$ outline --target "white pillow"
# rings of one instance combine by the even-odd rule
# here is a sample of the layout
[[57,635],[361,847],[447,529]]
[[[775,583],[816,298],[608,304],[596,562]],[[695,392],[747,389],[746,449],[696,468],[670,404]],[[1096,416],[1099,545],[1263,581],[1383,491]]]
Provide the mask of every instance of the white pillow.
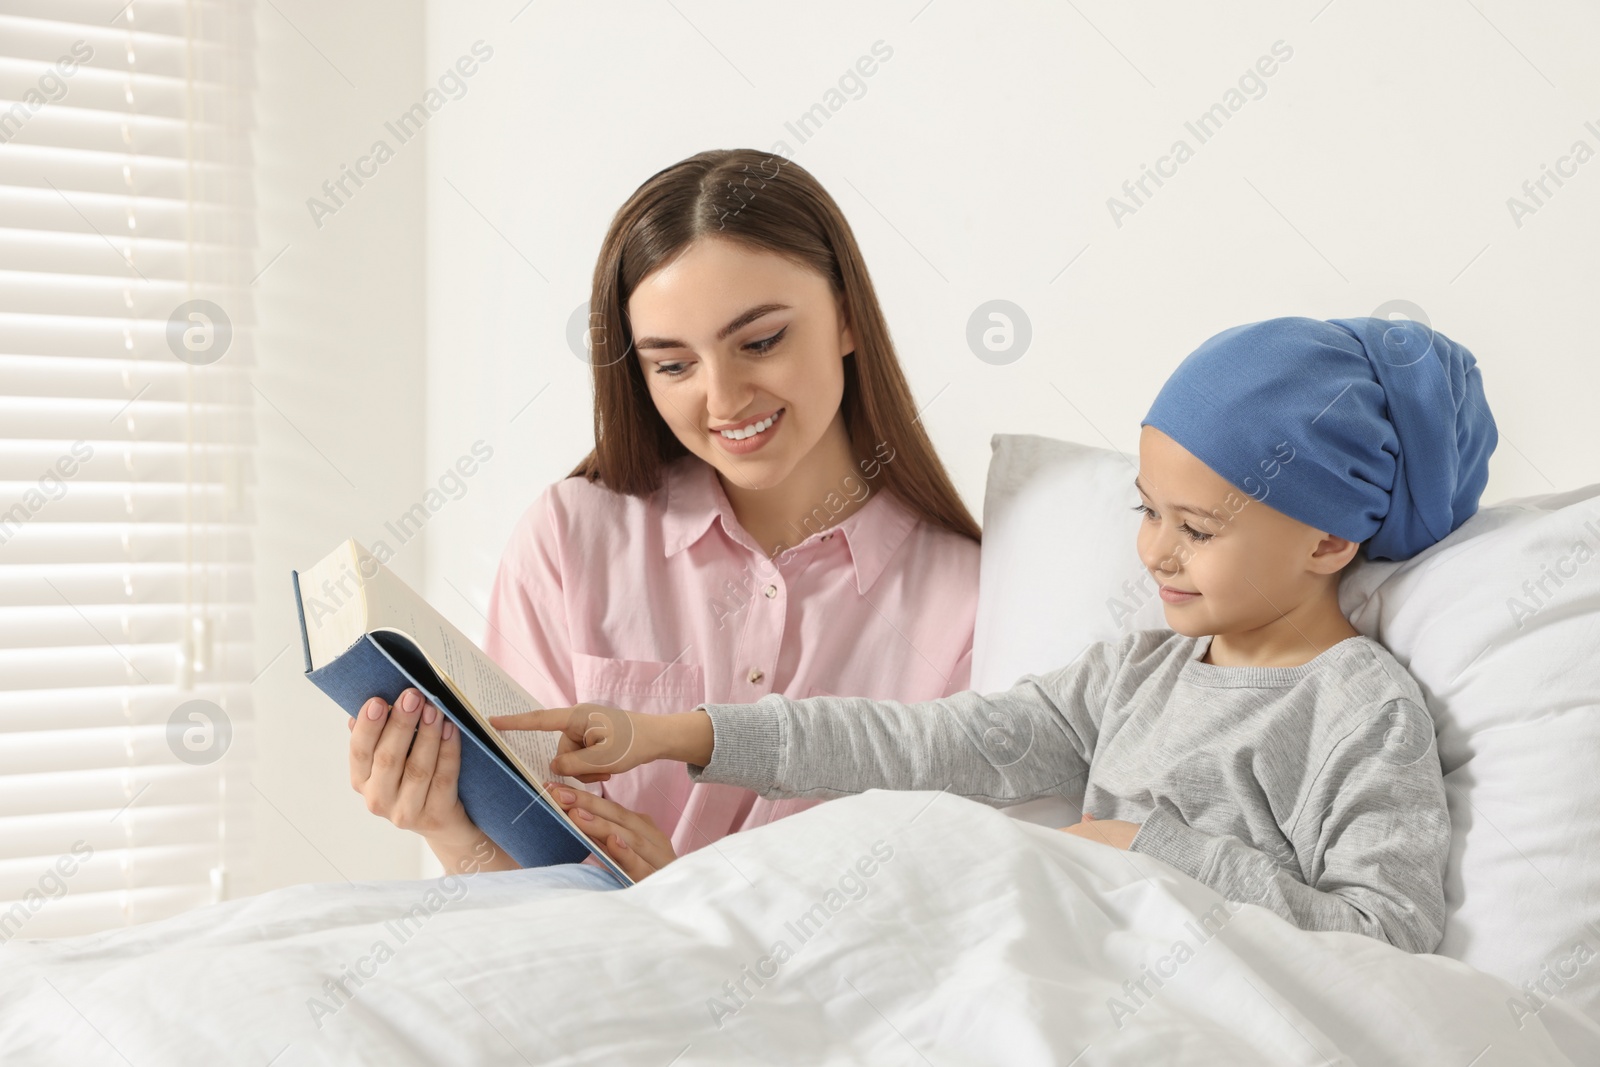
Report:
[[[1137,456],[1033,435],[994,435],[985,496],[979,591],[970,686],[985,694],[1011,688],[1024,674],[1049,672],[1073,661],[1089,644],[1115,639],[1132,630],[1165,627],[1162,603],[1137,554],[1135,539],[1141,517],[1131,509],[1141,501],[1132,483],[1138,472]],[[1079,823],[1082,811],[1064,799],[1051,797],[1005,808],[1007,815],[1057,828]]]
[[[1441,543],[1405,562],[1354,561],[1341,582],[1340,605],[1355,628],[1381,642],[1417,679],[1435,719],[1454,832],[1446,885],[1447,925],[1439,952],[1515,983],[1539,983],[1600,1020],[1600,623],[1600,487],[1599,483],[1576,491],[1510,501],[1481,510]],[[1152,584],[1137,585],[1146,573],[1136,555],[1136,458],[1115,451],[1028,435],[995,435],[984,510],[984,535],[972,670],[972,688],[989,693],[1010,687],[1022,674],[1048,671],[1071,661],[1087,644],[1166,624]],[[1006,810],[1057,827],[1077,821],[1077,810],[1054,798]]]

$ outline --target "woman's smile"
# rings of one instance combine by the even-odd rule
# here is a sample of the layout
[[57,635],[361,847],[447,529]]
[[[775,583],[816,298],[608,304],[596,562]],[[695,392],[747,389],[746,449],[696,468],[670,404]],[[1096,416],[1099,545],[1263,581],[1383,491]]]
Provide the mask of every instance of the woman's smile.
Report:
[[774,434],[787,408],[780,408],[773,412],[734,424],[726,428],[714,428],[713,436],[725,451],[735,455],[746,455],[763,447]]

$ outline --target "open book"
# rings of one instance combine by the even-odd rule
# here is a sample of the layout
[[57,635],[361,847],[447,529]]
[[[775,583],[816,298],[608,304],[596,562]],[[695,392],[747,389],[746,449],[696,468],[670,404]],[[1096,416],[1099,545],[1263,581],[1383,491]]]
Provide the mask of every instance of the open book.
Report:
[[[472,821],[520,865],[529,867],[581,861],[591,854],[626,886],[633,882],[585,835],[543,788],[560,736],[553,732],[525,730],[499,731],[487,722],[490,716],[535,710],[541,707],[512,677],[354,539],[346,541],[304,574],[291,571],[308,678],[353,717],[370,697],[379,695],[392,704],[406,688],[417,687],[460,731],[462,751],[458,793]],[[586,788],[572,779],[561,779],[577,788]]]

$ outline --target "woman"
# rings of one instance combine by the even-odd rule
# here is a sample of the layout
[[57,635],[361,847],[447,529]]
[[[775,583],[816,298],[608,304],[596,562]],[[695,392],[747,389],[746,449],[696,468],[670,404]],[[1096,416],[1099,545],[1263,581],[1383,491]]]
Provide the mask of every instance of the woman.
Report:
[[[827,693],[916,701],[961,691],[969,682],[980,534],[924,433],[857,244],[838,207],[808,172],[783,158],[750,150],[703,152],[655,174],[638,189],[612,220],[596,267],[590,304],[596,447],[566,479],[547,488],[523,514],[509,541],[490,597],[487,651],[546,708],[598,703],[655,713],[679,712],[705,701],[753,701],[773,691],[797,698]],[[461,738],[413,689],[392,710],[375,696],[352,723],[351,776],[372,811],[422,834],[448,870],[514,868],[475,826],[455,793]],[[820,801],[767,801],[744,789],[692,784],[682,765],[651,764],[602,781],[596,809],[611,830],[599,842],[629,873],[642,872],[635,847],[646,842],[656,865],[682,853],[814,805]]]

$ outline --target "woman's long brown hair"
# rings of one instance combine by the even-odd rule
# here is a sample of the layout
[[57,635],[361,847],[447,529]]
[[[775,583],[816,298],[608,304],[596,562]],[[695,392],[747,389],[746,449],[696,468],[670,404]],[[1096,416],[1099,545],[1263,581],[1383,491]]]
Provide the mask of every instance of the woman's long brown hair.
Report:
[[590,303],[590,355],[594,376],[594,448],[571,473],[624,493],[644,496],[659,487],[662,465],[689,453],[657,411],[632,346],[633,338],[625,310],[639,282],[698,238],[719,237],[787,257],[826,276],[843,302],[857,348],[845,361],[842,407],[853,454],[865,461],[884,443],[892,449],[892,461],[879,465],[876,491],[889,490],[914,513],[931,524],[979,542],[982,532],[955,489],[922,427],[874,289],[851,229],[834,201],[809,172],[786,158],[753,149],[705,151],[664,169],[643,183],[614,216],[596,265]]

